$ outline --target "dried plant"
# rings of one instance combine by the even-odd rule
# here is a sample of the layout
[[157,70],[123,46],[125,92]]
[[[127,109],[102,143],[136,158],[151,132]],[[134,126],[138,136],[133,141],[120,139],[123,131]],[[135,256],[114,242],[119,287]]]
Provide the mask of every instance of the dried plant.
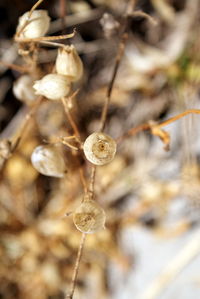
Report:
[[[188,109],[167,119],[158,121],[158,115],[168,103],[161,102],[162,107],[153,108],[149,116],[148,114],[133,125],[132,121],[119,120],[119,129],[109,129],[109,125],[115,120],[115,113],[112,117],[112,97],[117,98],[124,110],[129,108],[126,92],[119,91],[118,98],[115,93],[123,78],[123,73],[131,72],[130,67],[124,68],[126,44],[133,39],[138,47],[150,53],[147,59],[154,61],[154,50],[146,48],[134,34],[133,21],[138,18],[145,19],[148,25],[156,28],[158,20],[149,14],[136,7],[139,1],[133,0],[127,1],[123,16],[119,18],[105,13],[100,21],[104,34],[108,41],[113,39],[117,49],[115,58],[109,66],[111,73],[103,90],[99,89],[101,101],[100,110],[94,124],[87,113],[91,113],[89,101],[93,100],[98,108],[98,95],[90,91],[88,99],[79,103],[79,98],[87,97],[84,88],[87,66],[82,62],[75,45],[71,44],[71,39],[80,38],[78,29],[73,28],[72,34],[46,35],[51,25],[47,10],[38,9],[44,0],[38,0],[31,9],[20,17],[14,38],[20,58],[20,64],[1,62],[1,64],[21,74],[14,84],[13,91],[15,97],[22,101],[25,107],[16,128],[13,124],[10,132],[3,132],[0,144],[0,159],[1,173],[9,182],[9,189],[1,185],[2,196],[9,199],[15,194],[16,211],[1,202],[4,209],[13,216],[21,228],[20,235],[23,243],[29,242],[37,249],[35,254],[39,259],[46,245],[54,257],[73,259],[72,263],[59,268],[64,272],[65,283],[65,298],[74,298],[75,291],[79,284],[78,277],[84,263],[82,259],[85,243],[91,233],[90,248],[101,245],[105,254],[118,260],[123,268],[128,268],[129,258],[124,256],[116,246],[117,233],[118,227],[125,227],[129,224],[141,220],[143,216],[153,212],[157,204],[160,220],[165,214],[165,207],[159,205],[159,197],[167,194],[165,203],[178,194],[177,187],[166,186],[162,188],[148,189],[149,178],[142,178],[140,193],[142,199],[137,206],[123,213],[112,213],[112,200],[123,190],[121,197],[129,195],[128,177],[135,181],[135,189],[139,180],[139,170],[137,176],[130,170],[136,149],[130,150],[128,154],[120,148],[127,143],[131,144],[138,133],[147,131],[151,137],[158,137],[163,142],[165,151],[169,151],[172,144],[170,133],[162,128],[190,114],[200,114],[200,109]],[[154,75],[163,67],[167,68],[168,76],[173,81],[178,80],[177,70],[171,61],[173,58],[157,52],[160,65],[151,70],[151,62],[146,62],[149,67],[146,76],[140,78],[140,72],[136,74],[141,89],[150,94]],[[29,294],[33,291],[24,285],[28,284],[24,278],[19,282],[14,273],[10,278],[8,273],[6,279],[17,282],[23,290],[19,296],[45,299],[45,293],[39,277],[31,285],[42,288],[34,296]],[[40,271],[56,273],[57,269],[52,262],[41,267]],[[50,177],[59,178],[51,181],[51,191],[43,191],[45,182],[49,184]],[[53,58],[43,64],[41,56],[43,50],[48,58],[53,52]],[[65,14],[62,10],[62,30],[66,27]],[[40,200],[49,192],[49,202],[45,203]],[[23,253],[18,257],[26,264],[26,254]],[[34,219],[34,211],[41,209],[38,217]],[[124,180],[119,174],[128,169]],[[199,252],[195,249],[187,261]],[[152,1],[158,11],[163,8]],[[167,15],[162,18],[173,18],[173,13]],[[65,11],[64,1],[60,1],[61,7]],[[27,208],[25,202],[33,208],[32,212]],[[163,93],[161,79],[159,94]],[[138,68],[145,69],[140,65],[138,56]],[[140,109],[136,115],[143,115]],[[106,197],[112,199],[106,204]],[[56,290],[52,284],[52,294]],[[125,98],[124,105],[120,97]],[[37,260],[31,256],[33,263]],[[52,210],[56,204],[56,212]],[[180,229],[188,228],[188,224]],[[66,46],[65,39],[70,43]],[[30,203],[26,202],[29,195]],[[61,224],[55,222],[61,219]],[[59,243],[58,249],[54,243]],[[34,203],[37,197],[38,203]],[[105,130],[110,132],[105,134]]]

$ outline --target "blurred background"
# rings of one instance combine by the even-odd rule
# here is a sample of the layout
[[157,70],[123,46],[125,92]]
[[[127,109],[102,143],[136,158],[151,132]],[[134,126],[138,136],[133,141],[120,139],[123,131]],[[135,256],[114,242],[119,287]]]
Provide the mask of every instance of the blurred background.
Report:
[[[81,264],[74,298],[109,299],[200,299],[200,136],[199,132],[200,116],[191,114],[165,127],[170,136],[170,150],[166,152],[160,139],[145,131],[124,140],[119,144],[116,157],[110,164],[97,168],[95,191],[96,197],[106,213],[106,229],[87,237]],[[81,235],[76,229],[71,216],[64,217],[79,205],[83,192],[78,170],[79,166],[83,166],[89,178],[89,166],[68,147],[62,147],[67,167],[67,173],[63,179],[51,178],[40,174],[31,166],[30,157],[36,145],[49,143],[58,136],[65,136],[70,126],[59,102],[43,100],[28,122],[19,146],[11,153],[9,149],[10,143],[19,131],[29,110],[33,107],[35,98],[30,101],[23,97],[18,99],[12,89],[25,70],[21,67],[26,64],[18,54],[18,47],[13,39],[19,17],[31,8],[35,1],[29,0],[0,1],[0,139],[0,298],[5,299],[17,298],[22,299],[62,299],[69,288]],[[122,136],[127,130],[152,120],[161,122],[188,109],[200,109],[200,0],[138,0],[135,8],[148,14],[156,20],[157,26],[141,15],[131,18],[129,36],[114,87],[105,132],[115,138]],[[112,72],[127,1],[115,0],[45,0],[39,7],[48,10],[52,22],[48,33],[54,35],[71,32],[76,27],[77,33],[70,42],[74,44],[83,60],[84,76],[75,88],[81,88],[71,108],[83,139],[98,128],[106,91]],[[38,53],[38,64],[43,72],[48,73],[53,68],[57,52],[56,48],[40,46]]]

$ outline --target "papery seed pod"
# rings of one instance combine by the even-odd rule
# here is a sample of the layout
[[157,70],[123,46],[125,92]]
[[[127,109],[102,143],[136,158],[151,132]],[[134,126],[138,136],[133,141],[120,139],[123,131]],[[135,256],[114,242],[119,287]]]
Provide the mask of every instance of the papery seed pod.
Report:
[[70,82],[68,78],[66,76],[58,74],[49,74],[45,76],[40,80],[34,82],[33,88],[35,89],[35,93],[38,95],[42,95],[51,100],[58,100],[68,95],[70,91]]
[[112,161],[115,155],[116,151],[116,143],[114,139],[107,135],[99,132],[100,133],[94,133],[88,136],[84,143],[83,149],[86,157],[90,162],[96,165],[104,165]]
[[100,207],[98,203],[97,203],[93,200],[87,200],[82,202],[80,206],[76,209],[73,215],[73,221],[75,225],[78,230],[84,233],[94,233],[104,228],[106,218],[105,211]]
[[49,28],[50,22],[50,18],[46,10],[34,10],[31,15],[30,19],[29,20],[28,19],[29,13],[28,11],[19,18],[19,23],[17,28],[17,32],[19,32],[23,27],[26,21],[28,20],[28,22],[28,23],[24,28],[20,34],[20,37],[25,38],[36,38],[41,37],[45,35]]
[[22,76],[18,78],[15,82],[13,86],[13,92],[16,98],[23,102],[24,102],[29,105],[30,104],[31,104],[35,101],[37,97],[34,91],[33,86],[33,79],[28,75],[22,75]]
[[56,61],[56,70],[58,74],[60,74],[68,76],[71,81],[76,81],[80,79],[83,73],[83,65],[81,60],[74,46],[72,45],[59,49]]
[[60,178],[63,177],[66,171],[66,168],[64,159],[60,150],[54,146],[50,145],[42,145],[35,148],[32,154],[31,159],[32,164],[37,171],[44,175],[49,176],[56,177]]

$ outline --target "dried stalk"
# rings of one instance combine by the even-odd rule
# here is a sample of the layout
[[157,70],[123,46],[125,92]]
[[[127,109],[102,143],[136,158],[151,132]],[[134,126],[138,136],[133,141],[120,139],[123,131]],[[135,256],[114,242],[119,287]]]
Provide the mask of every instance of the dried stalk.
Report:
[[65,299],[72,299],[74,294],[77,278],[80,262],[82,256],[84,244],[85,243],[86,235],[85,233],[82,233],[82,237],[80,243],[77,256],[75,265],[72,278],[71,285],[71,289],[70,293],[65,296]]
[[[102,111],[100,123],[100,131],[102,132],[104,131],[107,117],[108,109],[110,102],[111,97],[113,88],[117,74],[121,60],[123,56],[126,42],[128,38],[129,22],[129,16],[131,12],[133,12],[136,2],[136,0],[130,0],[127,7],[125,16],[124,20],[124,24],[119,43],[117,54],[115,60],[114,68],[112,73],[110,82],[109,82],[106,94],[106,96],[104,104]],[[94,196],[94,186],[95,182],[96,166],[93,166],[92,169],[91,174],[90,185],[89,189],[92,197]]]
[[78,140],[80,141],[80,134],[77,126],[69,110],[69,108],[66,102],[66,99],[64,98],[61,99],[64,109],[64,110],[66,114],[70,124]]
[[64,0],[60,0],[60,15],[62,26],[62,31],[63,35],[66,27],[65,15],[67,14],[66,9],[66,1]]
[[114,84],[116,77],[120,64],[122,58],[124,53],[125,45],[129,35],[128,31],[129,29],[129,17],[132,12],[133,12],[136,2],[136,0],[130,0],[128,5],[127,8],[124,21],[124,24],[119,44],[117,54],[115,60],[114,68],[112,74],[111,79],[108,86],[104,105],[103,108],[101,116],[100,127],[100,131],[104,131],[105,127],[108,109],[111,97]]
[[[83,232],[79,247],[78,251],[75,265],[71,282],[71,289],[70,293],[65,296],[65,299],[72,299],[74,294],[76,284],[77,280],[78,272],[79,271],[80,263],[83,251],[84,244],[85,242],[86,236]],[[80,142],[80,134],[77,126],[69,110],[69,108],[64,97],[61,99],[64,109],[64,110],[70,123],[72,128],[73,128],[75,135]],[[87,183],[84,176],[83,169],[81,166],[79,169],[80,178],[83,185],[84,190],[85,194],[88,192]]]
[[86,195],[88,192],[88,188],[86,180],[84,175],[83,168],[84,167],[80,167],[79,170],[80,178],[83,186],[84,192]]
[[[122,141],[128,137],[133,136],[142,131],[151,130],[152,126],[152,124],[149,122],[150,123],[145,123],[134,128],[132,128],[117,139],[117,143],[121,143]],[[165,121],[160,123],[161,124],[154,124],[153,127],[159,129],[172,123],[189,114],[200,114],[200,110],[196,109],[189,109],[191,110],[187,110],[173,117],[172,117]]]
[[43,98],[43,96],[39,96],[36,102],[32,108],[30,110],[25,117],[25,119],[23,123],[19,129],[13,137],[12,140],[12,152],[10,153],[13,153],[19,145],[25,132],[27,127],[30,120],[35,114]]
[[[112,75],[110,82],[108,86],[106,98],[102,112],[100,126],[100,131],[104,131],[107,115],[108,107],[109,105],[112,92],[117,73],[122,57],[124,53],[125,44],[128,37],[128,29],[129,21],[128,23],[129,14],[133,11],[135,4],[135,0],[130,0],[129,4],[128,5],[125,17],[125,22],[123,30],[118,49],[118,52],[115,61],[114,69]],[[73,297],[74,292],[78,273],[81,257],[83,249],[83,245],[85,240],[85,234],[83,234],[82,237],[78,252],[72,280],[72,286],[71,291],[69,295],[67,295],[65,299],[69,298],[72,299]],[[95,180],[96,168],[95,164],[92,168],[90,181],[89,192],[90,192],[92,197],[94,196],[94,188]],[[75,133],[77,136],[78,130],[74,122],[69,113],[69,110],[65,101],[65,99],[61,99],[64,106],[66,113],[73,128]]]
[[22,32],[27,25],[28,25],[29,21],[30,18],[33,12],[44,0],[38,0],[32,7],[30,11],[29,12],[27,20],[21,28],[16,34],[15,38],[19,38],[18,37]]
[[23,73],[28,72],[28,67],[26,65],[24,66],[17,65],[5,62],[6,61],[0,61],[0,65],[2,65],[8,68],[16,71],[20,73]]
[[75,33],[75,28],[72,33],[64,35],[52,36],[48,36],[33,38],[23,38],[16,36],[15,39],[16,42],[27,43],[33,42],[37,42],[50,41],[59,40],[68,39],[74,37]]
[[91,198],[94,198],[94,187],[95,181],[96,167],[97,166],[93,165],[91,171],[90,184],[89,189],[90,195],[91,193]]
[[175,121],[176,121],[181,118],[189,114],[200,114],[200,110],[196,109],[189,109],[191,110],[187,110],[167,120],[157,125],[157,128],[160,128],[169,124]]

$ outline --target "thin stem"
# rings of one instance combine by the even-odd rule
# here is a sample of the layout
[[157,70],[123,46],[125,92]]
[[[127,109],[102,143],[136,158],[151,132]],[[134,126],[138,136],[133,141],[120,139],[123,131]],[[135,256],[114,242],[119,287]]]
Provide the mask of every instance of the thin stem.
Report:
[[73,128],[75,134],[79,141],[80,139],[80,134],[77,126],[70,112],[67,104],[65,98],[62,98],[61,100],[66,114],[70,123],[72,128]]
[[94,189],[95,179],[96,171],[96,167],[97,166],[93,165],[91,171],[90,183],[89,187],[89,191],[92,198],[93,200],[94,194]]
[[29,18],[30,18],[33,12],[44,0],[38,0],[33,6],[30,11],[29,14]]
[[65,299],[72,299],[74,294],[76,284],[77,280],[78,273],[80,265],[80,261],[82,256],[84,244],[85,243],[86,235],[85,233],[82,233],[82,235],[78,251],[76,260],[74,269],[71,283],[71,288],[70,293],[65,296]]
[[15,135],[12,141],[12,145],[13,149],[12,153],[18,147],[20,142],[22,139],[23,135],[25,132],[28,124],[30,120],[34,115],[43,98],[42,96],[39,96],[35,104],[27,114],[25,117],[24,123],[22,125],[19,129],[17,133]]
[[[183,117],[188,115],[189,114],[200,114],[200,110],[196,109],[189,109],[191,110],[186,110],[186,111],[179,114],[173,117],[172,117],[165,121],[160,123],[161,124],[153,124],[154,128],[158,128],[159,129],[170,124],[171,123],[178,120]],[[150,123],[146,123],[144,124],[143,124],[131,129],[117,139],[117,143],[121,143],[124,139],[130,136],[133,136],[142,131],[149,130],[151,130],[152,126],[152,124]]]
[[24,73],[28,71],[28,70],[27,66],[22,66],[9,63],[2,61],[0,61],[0,65],[2,65],[8,68],[16,71],[20,73]]
[[[62,98],[61,100],[64,107],[65,112],[73,130],[76,138],[79,143],[80,143],[80,134],[77,126],[71,114],[68,106],[65,99],[66,98]],[[81,166],[79,169],[80,178],[84,189],[84,190],[85,195],[88,191],[87,183],[83,172],[83,168]],[[78,92],[77,90],[72,97],[76,95]]]
[[33,42],[37,42],[50,41],[59,40],[68,39],[74,37],[75,33],[75,29],[72,33],[64,35],[54,36],[48,36],[33,38],[26,38],[15,36],[15,41],[24,43],[28,42],[26,43]]
[[128,5],[127,8],[124,21],[124,27],[121,36],[118,48],[117,54],[115,60],[114,68],[112,74],[111,79],[108,86],[104,105],[102,111],[100,125],[100,131],[104,131],[105,127],[108,110],[109,105],[111,97],[114,84],[119,67],[121,60],[123,56],[126,42],[128,38],[129,16],[132,11],[133,11],[135,4],[136,1],[134,0],[130,0]]
[[43,44],[49,46],[59,47],[63,48],[67,46],[64,44],[54,42],[48,41],[40,41],[40,44]]
[[117,141],[116,139],[117,143],[120,143],[125,139],[130,136],[133,136],[142,131],[148,130],[150,129],[150,125],[147,123],[140,125],[136,127],[132,128],[123,135],[118,138],[117,137]]
[[83,186],[84,192],[86,195],[88,193],[88,189],[86,180],[84,175],[83,168],[84,167],[80,167],[79,170],[80,178]]
[[28,17],[26,21],[19,31],[16,33],[15,39],[19,38],[18,37],[22,32],[28,24],[31,16],[33,12],[44,0],[38,0],[33,6],[29,12]]
[[62,33],[64,33],[66,26],[65,16],[66,14],[66,4],[65,0],[60,0],[60,14],[62,25]]
[[175,121],[176,121],[181,118],[189,114],[200,114],[200,110],[196,109],[189,109],[191,110],[186,110],[186,111],[175,116],[161,123],[156,126],[158,128],[160,128],[169,124]]

